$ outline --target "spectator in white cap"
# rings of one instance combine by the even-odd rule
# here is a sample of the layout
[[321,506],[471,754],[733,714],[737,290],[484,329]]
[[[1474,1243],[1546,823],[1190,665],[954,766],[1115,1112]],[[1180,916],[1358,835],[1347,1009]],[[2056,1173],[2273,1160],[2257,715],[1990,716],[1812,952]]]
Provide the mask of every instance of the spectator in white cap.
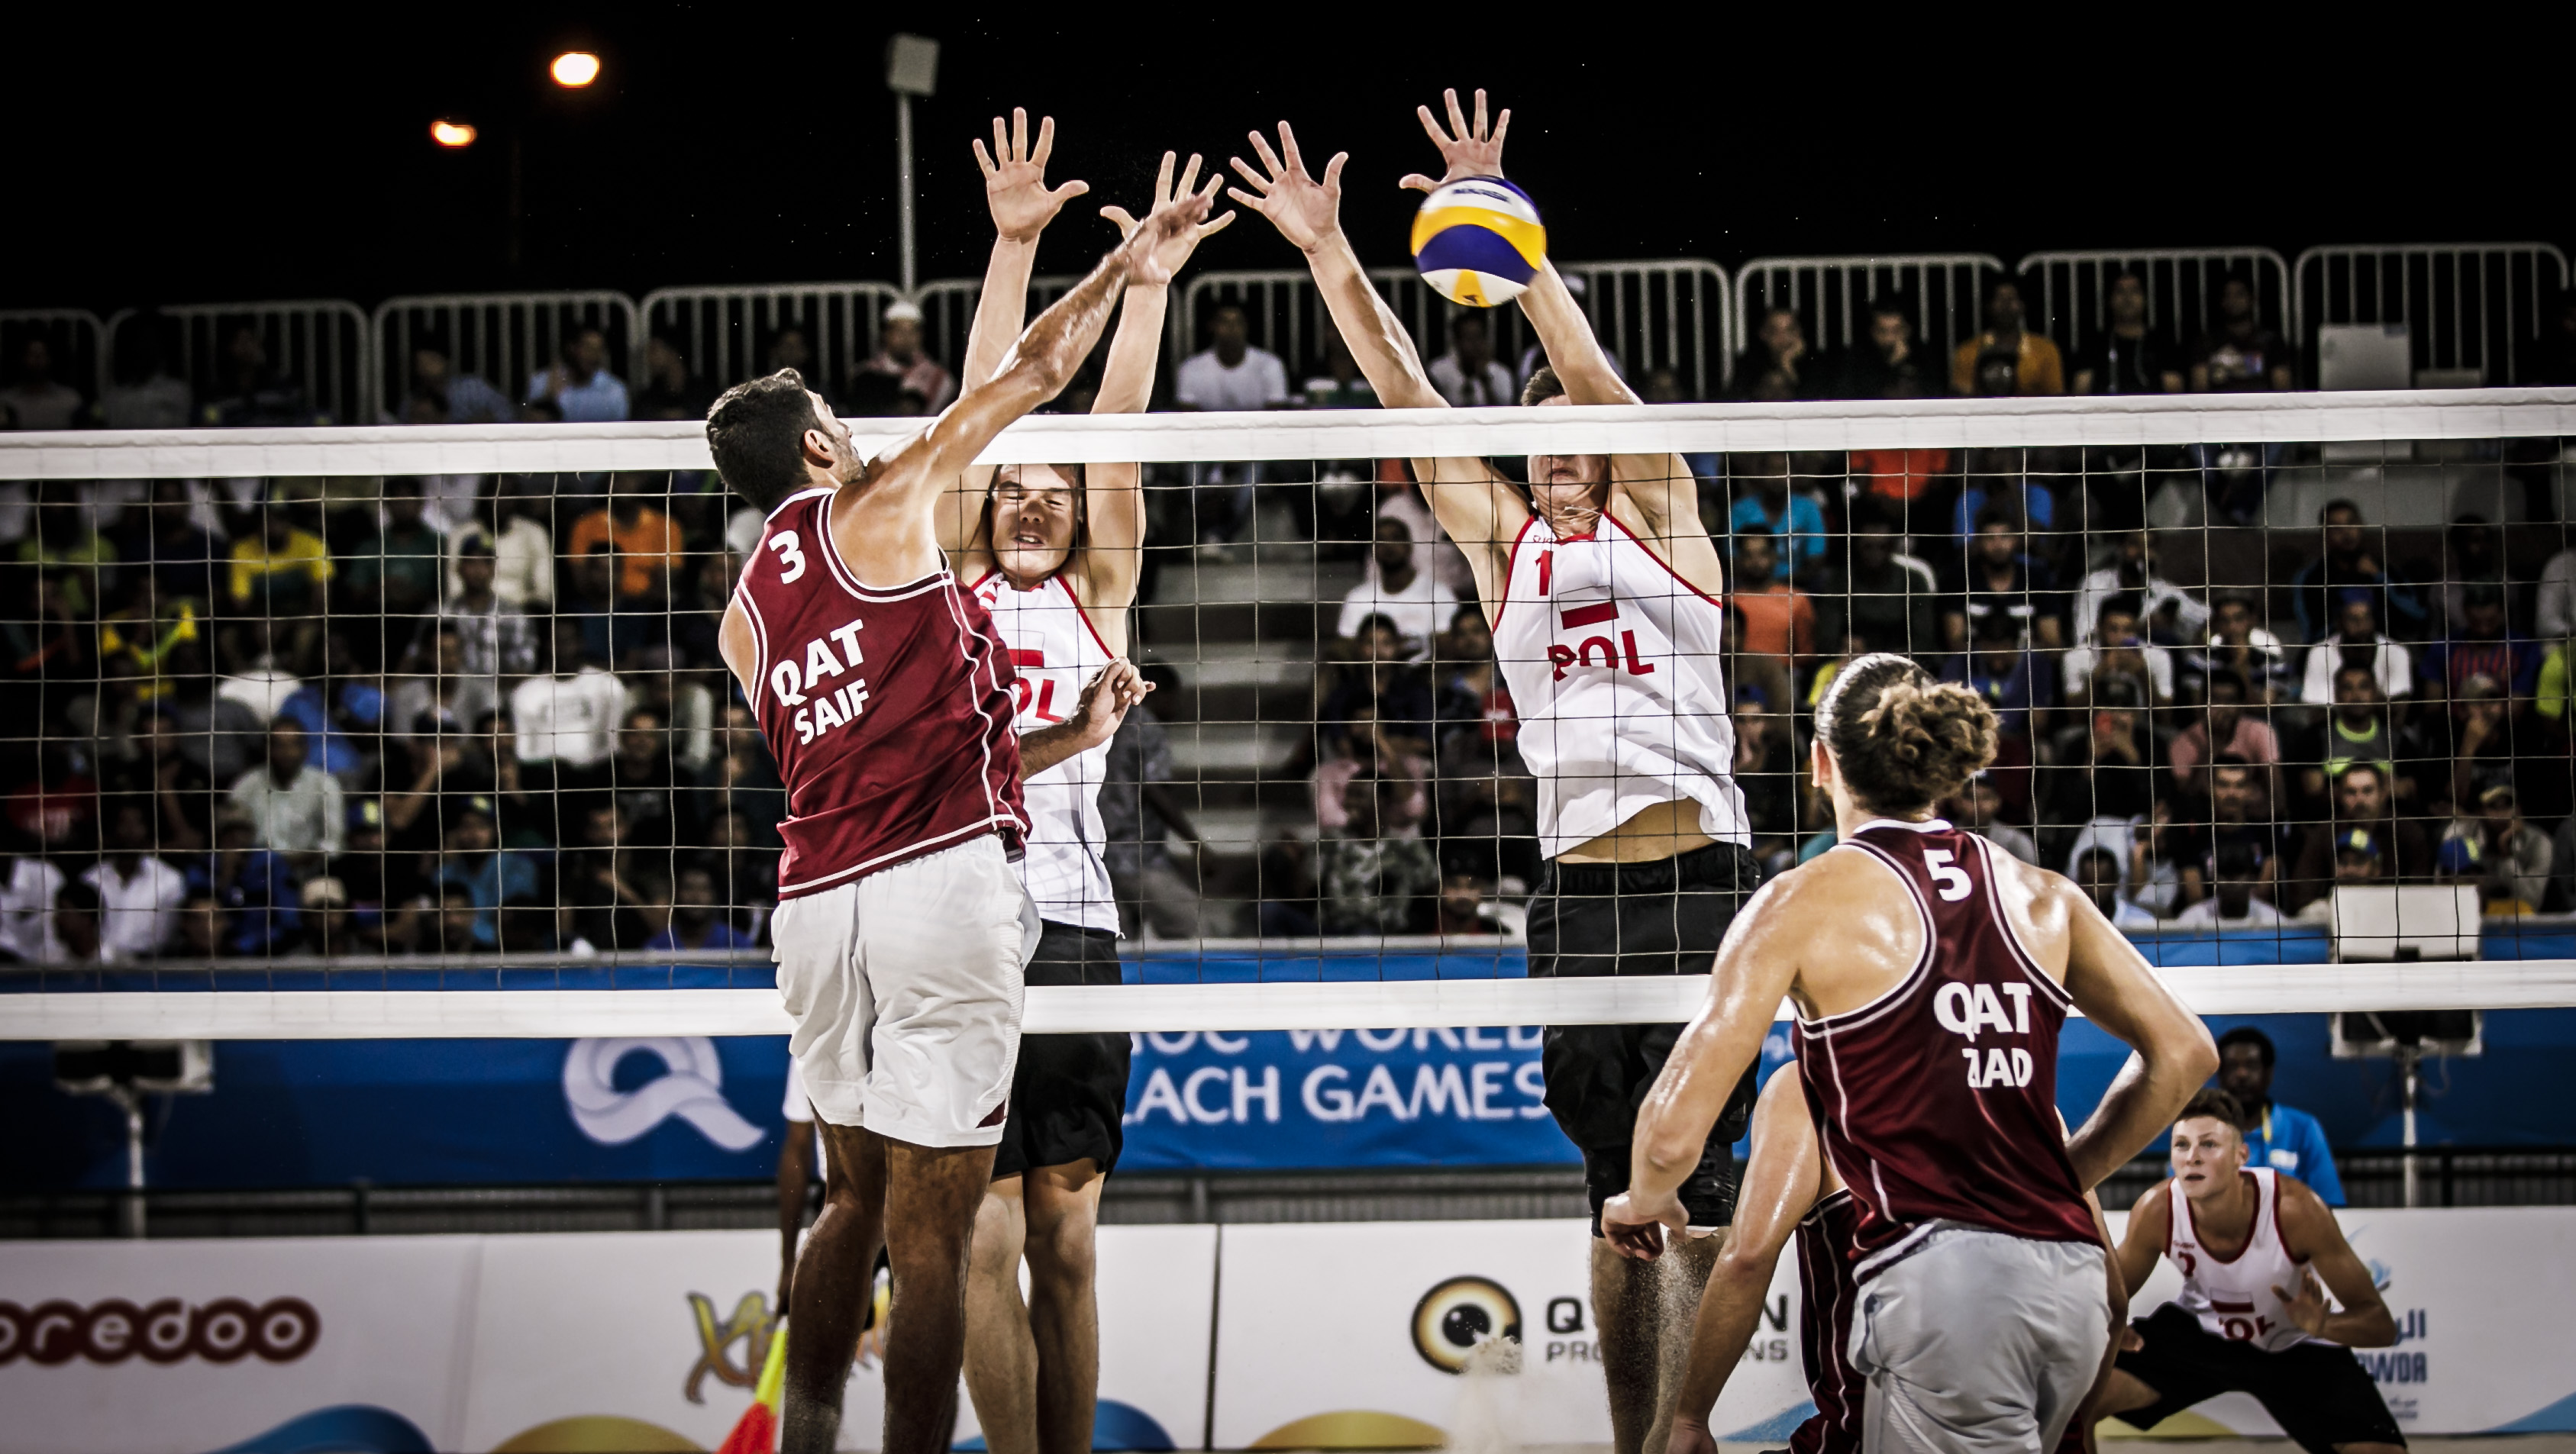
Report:
[[[869,379],[890,380],[896,394],[918,396],[920,413],[935,413],[947,406],[955,396],[955,382],[950,372],[923,350],[923,312],[915,303],[900,300],[887,306],[881,317],[879,350],[859,367],[863,385]],[[913,408],[908,399],[898,401],[901,408]]]

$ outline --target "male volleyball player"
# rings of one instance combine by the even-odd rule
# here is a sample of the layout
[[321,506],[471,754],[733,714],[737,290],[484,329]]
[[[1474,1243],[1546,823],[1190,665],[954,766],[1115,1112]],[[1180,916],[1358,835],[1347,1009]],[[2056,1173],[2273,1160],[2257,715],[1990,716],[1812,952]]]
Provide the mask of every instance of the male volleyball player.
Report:
[[1792,1454],[1857,1454],[1864,1382],[1849,1364],[1847,1342],[1856,1297],[1849,1258],[1859,1213],[1849,1193],[1822,1154],[1797,1076],[1785,1067],[1761,1090],[1751,1122],[1751,1144],[1734,1217],[1699,1305],[1689,1358],[1667,1445],[1668,1454],[1716,1454],[1708,1417],[1750,1341],[1765,1304],[1777,1259],[1794,1236],[1801,1284],[1800,1342],[1802,1369],[1818,1412],[1792,1432]]
[[[2058,875],[2024,865],[1930,813],[1993,757],[1994,712],[1973,691],[1937,683],[1915,662],[1882,652],[1845,666],[1820,704],[1811,773],[1833,802],[1841,844],[1766,886],[1719,952],[1709,1002],[1685,1032],[1639,1115],[1630,1191],[1603,1211],[1606,1232],[1632,1255],[1653,1256],[1663,1230],[1694,1220],[1676,1195],[1787,996],[1797,1008],[1800,1075],[1828,1157],[1859,1207],[1853,1278],[1863,1294],[1849,1348],[1864,1378],[1863,1447],[2000,1452],[2053,1447],[2095,1379],[2112,1330],[2104,1247],[2084,1194],[2158,1133],[2218,1063],[2210,1037],[2077,887]],[[2082,1128],[2067,1138],[2054,1106],[2058,1033],[2070,1004],[2138,1051]]]
[[[1532,455],[1527,492],[1477,457],[1412,460],[1438,522],[1467,555],[1520,723],[1517,744],[1537,783],[1539,832],[1547,863],[1528,920],[1531,975],[1697,974],[1708,967],[1736,910],[1760,880],[1741,794],[1730,776],[1735,743],[1720,666],[1724,629],[1721,562],[1699,515],[1696,478],[1676,455]],[[1319,183],[1307,174],[1290,127],[1279,125],[1280,152],[1253,134],[1262,169],[1233,161],[1252,190],[1229,194],[1270,219],[1305,254],[1339,331],[1387,407],[1446,408],[1403,329],[1373,289],[1337,219],[1343,156],[1333,158]],[[1667,1264],[1637,1263],[1595,1242],[1591,1279],[1617,1454],[1656,1454],[1664,1444],[1695,1303],[1717,1245],[1703,1240]],[[1680,1030],[1677,1024],[1548,1027],[1543,1052],[1547,1106],[1582,1154],[1592,1208],[1625,1188],[1635,1110]],[[1544,263],[1520,300],[1550,360],[1524,388],[1524,404],[1635,403],[1560,278]],[[1713,1232],[1731,1218],[1735,1189],[1730,1147],[1750,1109],[1752,1080],[1742,1073],[1723,1114],[1704,1131],[1679,1190],[1693,1228]],[[1452,177],[1499,176],[1508,110],[1489,128],[1480,92],[1472,127],[1450,92],[1448,129],[1419,112]],[[1428,191],[1437,184],[1417,174],[1404,185]]]
[[[1822,1151],[1801,1078],[1785,1070],[1775,1073],[1756,1100],[1737,1210],[1701,1301],[1688,1364],[1668,1443],[1668,1454],[1717,1454],[1708,1418],[1756,1329],[1780,1253],[1795,1236],[1801,1287],[1801,1366],[1817,1411],[1790,1436],[1792,1454],[1858,1454],[1865,1381],[1850,1363],[1849,1332],[1859,1297],[1852,1266],[1860,1209]],[[2105,1242],[2109,1236],[2097,1202],[2087,1193],[2086,1206]],[[2122,1287],[2106,1284],[2116,1311],[2127,1307]]]
[[[2253,1394],[2288,1435],[2313,1454],[2396,1454],[2407,1445],[2375,1382],[2348,1350],[2393,1345],[2398,1332],[2368,1270],[2348,1245],[2329,1208],[2305,1184],[2270,1167],[2248,1168],[2244,1110],[2227,1091],[2210,1089],[2193,1096],[2172,1128],[2171,1175],[2136,1202],[2117,1256],[2128,1286],[2142,1285],[2163,1255],[2184,1275],[2181,1296],[2137,1323],[2091,1413],[2118,1416],[2143,1429],[2220,1392]],[[2333,1311],[2319,1288],[2320,1280],[2341,1308]]]
[[[945,498],[937,523],[953,569],[988,609],[1018,672],[1018,737],[1029,834],[1020,871],[1042,922],[1028,984],[1117,985],[1119,920],[1101,848],[1105,835],[1097,805],[1110,741],[1127,707],[1151,689],[1125,657],[1129,609],[1136,595],[1146,521],[1138,464],[975,466]],[[1130,1043],[1125,1032],[1023,1037],[1008,1111],[974,1234],[968,1282],[966,1382],[992,1454],[1088,1454],[1099,1370],[1094,1270],[1098,1198],[1121,1150]],[[1024,113],[1015,112],[1009,134],[996,119],[993,157],[977,144],[997,233],[961,376],[970,385],[989,375],[1020,330],[1035,243],[1067,194],[1047,191],[1042,176],[1053,138],[1050,119],[1030,146]],[[1150,400],[1168,289],[1138,281],[1127,288],[1093,413],[1140,413]],[[1166,239],[1155,256],[1159,272],[1174,276],[1201,239],[1232,221],[1232,212]],[[1195,191],[1200,160],[1193,155],[1174,192],[1174,156],[1164,154],[1152,204]],[[1124,228],[1136,225],[1122,208],[1102,209]],[[1018,1274],[1024,1255],[1031,1285],[1024,1304]]]
[[789,804],[773,931],[795,1056],[835,1170],[795,1278],[781,1450],[809,1454],[832,1450],[873,1253],[882,1238],[894,1273],[883,1447],[891,1454],[930,1454],[949,1440],[962,1347],[964,1257],[1003,1122],[1017,1048],[1023,969],[1036,933],[1034,910],[1009,860],[1025,835],[1010,666],[983,607],[948,571],[931,518],[940,495],[1005,426],[1058,393],[1077,370],[1130,279],[1159,281],[1158,244],[1205,218],[1210,201],[1194,195],[1156,210],[1078,286],[1036,320],[995,373],[924,428],[871,459],[792,370],[734,387],[709,412],[708,437],[720,476],[768,519],[721,626],[720,644],[777,759]]

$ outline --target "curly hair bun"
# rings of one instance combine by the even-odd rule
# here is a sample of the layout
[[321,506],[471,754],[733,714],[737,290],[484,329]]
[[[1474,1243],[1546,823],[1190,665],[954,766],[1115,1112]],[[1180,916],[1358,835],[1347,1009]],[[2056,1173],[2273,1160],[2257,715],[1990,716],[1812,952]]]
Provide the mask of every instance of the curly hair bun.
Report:
[[1998,725],[1993,710],[1980,694],[1959,685],[1936,682],[1917,663],[1888,655],[1869,662],[1841,692],[1826,735],[1838,766],[1862,800],[1879,811],[1911,812],[1954,794],[1991,762],[1997,749]]

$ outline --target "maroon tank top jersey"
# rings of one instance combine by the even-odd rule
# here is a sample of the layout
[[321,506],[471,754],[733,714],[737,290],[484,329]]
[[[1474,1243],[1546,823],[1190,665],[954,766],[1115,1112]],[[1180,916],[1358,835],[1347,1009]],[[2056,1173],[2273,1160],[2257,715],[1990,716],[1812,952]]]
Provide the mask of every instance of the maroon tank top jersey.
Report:
[[1861,1209],[1856,1241],[1863,1279],[1874,1270],[1869,1261],[1929,1222],[1947,1220],[2035,1240],[2099,1241],[2067,1155],[2054,1101],[2059,1032],[2072,1001],[2028,956],[2004,914],[1988,842],[1938,820],[1916,825],[1882,820],[1867,825],[1833,851],[1869,854],[1894,874],[1918,910],[1925,935],[1922,954],[1906,979],[1867,1006],[1798,1025],[1803,1083],[1827,1153]]
[[903,586],[881,589],[860,584],[832,545],[827,520],[832,491],[794,495],[771,515],[736,590],[758,644],[756,716],[787,791],[778,894],[783,899],[819,891],[992,831],[1004,832],[1015,854],[1026,829],[1013,718],[1013,668],[983,605],[945,570]]
[[1852,1251],[1860,1214],[1848,1189],[1840,1189],[1820,1199],[1798,1226],[1794,1240],[1802,1291],[1801,1340],[1802,1368],[1818,1411],[1791,1433],[1792,1454],[1859,1454],[1866,1381],[1850,1364],[1848,1354],[1853,1309],[1858,1297],[1852,1264]]

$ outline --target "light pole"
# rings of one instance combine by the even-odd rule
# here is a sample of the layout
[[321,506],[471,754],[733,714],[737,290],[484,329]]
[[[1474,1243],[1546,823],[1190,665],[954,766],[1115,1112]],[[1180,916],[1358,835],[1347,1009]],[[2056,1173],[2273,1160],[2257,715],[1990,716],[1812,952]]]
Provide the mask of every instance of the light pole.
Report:
[[907,297],[916,286],[913,158],[911,104],[913,97],[929,97],[935,90],[939,42],[907,33],[892,36],[887,46],[887,84],[896,97],[898,162],[900,257],[900,286]]

